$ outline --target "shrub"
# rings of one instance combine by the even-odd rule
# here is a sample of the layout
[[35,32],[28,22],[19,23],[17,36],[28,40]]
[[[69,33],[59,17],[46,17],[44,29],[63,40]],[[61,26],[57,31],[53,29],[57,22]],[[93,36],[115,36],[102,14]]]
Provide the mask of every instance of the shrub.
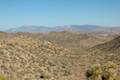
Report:
[[102,78],[105,80],[115,80],[115,79],[117,75],[117,65],[116,64],[112,62],[109,62],[103,66],[103,71]]
[[102,80],[101,76],[102,72],[101,65],[99,64],[95,64],[91,66],[90,67],[87,71],[86,74],[87,80]]
[[116,64],[112,62],[109,62],[107,63],[102,66],[99,64],[95,64],[90,67],[86,72],[86,76],[87,80],[120,80],[120,77],[117,76],[117,65]]

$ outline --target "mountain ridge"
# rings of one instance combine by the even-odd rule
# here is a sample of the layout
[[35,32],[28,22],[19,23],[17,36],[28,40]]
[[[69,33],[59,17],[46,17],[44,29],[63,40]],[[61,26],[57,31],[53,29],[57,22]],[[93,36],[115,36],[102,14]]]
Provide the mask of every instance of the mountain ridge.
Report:
[[63,26],[56,26],[52,27],[42,26],[23,26],[16,28],[12,28],[4,31],[7,32],[47,32],[58,31],[62,31],[67,30],[79,32],[90,32],[95,31],[100,28],[102,28],[102,27],[95,25],[67,25]]
[[44,26],[22,26],[17,28],[13,28],[5,30],[5,32],[37,32],[35,33],[44,32],[48,32],[57,31],[57,32],[66,30],[70,31],[81,32],[105,32],[109,33],[114,32],[119,32],[120,31],[120,27],[108,27],[93,25],[67,25],[63,26],[56,26],[52,27]]

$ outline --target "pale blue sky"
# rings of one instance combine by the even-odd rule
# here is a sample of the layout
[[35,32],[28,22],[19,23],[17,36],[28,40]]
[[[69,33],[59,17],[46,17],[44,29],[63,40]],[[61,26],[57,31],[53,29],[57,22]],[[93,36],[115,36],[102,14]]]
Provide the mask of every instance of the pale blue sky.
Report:
[[0,30],[6,29],[14,27],[19,27],[23,25],[40,25],[49,26],[66,25],[71,25],[69,24],[77,25],[90,24],[94,25],[111,26],[120,26],[120,0],[0,0]]

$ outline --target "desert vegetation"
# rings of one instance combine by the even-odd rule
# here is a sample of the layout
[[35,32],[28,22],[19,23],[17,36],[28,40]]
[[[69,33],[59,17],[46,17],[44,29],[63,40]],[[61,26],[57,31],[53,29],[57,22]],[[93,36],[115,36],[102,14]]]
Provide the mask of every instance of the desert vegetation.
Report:
[[[110,47],[113,45],[113,47],[117,44],[118,45],[119,43],[118,38],[114,40],[114,38],[119,35],[114,34],[110,35],[109,34],[105,36],[101,34],[91,33],[79,33],[64,31],[60,32],[40,33],[26,33],[22,32],[16,33],[6,33],[4,32],[0,33],[0,73],[2,74],[1,79],[2,80],[53,80],[86,80],[86,76],[88,80],[95,80],[99,77],[100,78],[104,75],[105,77],[111,75],[114,77],[113,74],[116,73],[114,78],[118,78],[120,77],[116,74],[119,74],[119,53],[119,49],[117,48],[112,51],[109,51],[109,49],[105,49]],[[106,71],[111,71],[111,69],[107,68],[112,66],[110,65],[114,65],[112,67],[116,70],[116,65],[113,64],[115,63],[108,63],[108,61],[112,61],[116,63],[117,65],[117,72],[111,73],[110,74]],[[112,45],[107,47],[106,46],[106,45],[109,41]],[[95,73],[90,77],[89,77],[91,73]],[[86,74],[85,76],[86,71],[90,74]],[[104,79],[107,80],[112,80],[111,78],[109,79]],[[105,46],[103,48],[101,44]],[[93,65],[90,68],[89,65]],[[99,50],[99,46],[100,44],[100,48]]]
[[98,64],[95,64],[89,67],[89,68],[86,72],[86,76],[87,80],[119,80],[118,76],[119,78],[118,74],[117,69],[118,71],[117,67],[118,68],[116,64],[112,62],[108,62],[108,63],[102,65]]

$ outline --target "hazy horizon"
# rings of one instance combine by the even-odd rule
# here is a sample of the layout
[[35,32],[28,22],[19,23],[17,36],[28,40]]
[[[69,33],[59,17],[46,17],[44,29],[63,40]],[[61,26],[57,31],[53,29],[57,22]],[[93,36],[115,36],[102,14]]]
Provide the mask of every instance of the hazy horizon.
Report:
[[82,25],[87,24],[91,25],[108,26],[120,26],[120,9],[119,11],[120,5],[119,6],[120,1],[118,0],[98,0],[100,1],[94,0],[65,0],[26,0],[1,0],[0,3],[0,12],[1,10],[0,17],[0,30],[3,30],[11,28],[16,28],[25,25],[35,25],[39,26],[41,25],[46,26],[50,26],[50,27],[54,26],[71,25]]

